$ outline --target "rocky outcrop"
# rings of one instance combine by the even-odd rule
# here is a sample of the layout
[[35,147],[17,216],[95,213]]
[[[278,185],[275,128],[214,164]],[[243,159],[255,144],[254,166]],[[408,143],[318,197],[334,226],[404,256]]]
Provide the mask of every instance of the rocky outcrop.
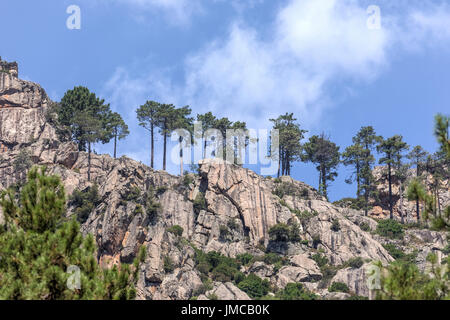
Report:
[[48,139],[52,140],[56,140],[55,130],[46,122],[46,111],[50,101],[46,93],[38,84],[31,82],[18,79],[17,64],[9,64],[0,60],[0,144],[9,149],[21,144],[29,144],[38,140]]
[[[98,186],[99,199],[94,208],[87,216],[80,217],[83,234],[93,234],[98,246],[98,261],[105,266],[132,262],[142,245],[147,249],[146,259],[141,267],[137,291],[139,299],[189,299],[198,295],[199,300],[214,297],[225,300],[249,299],[248,295],[231,282],[205,284],[204,275],[197,269],[196,250],[207,252],[215,251],[232,258],[245,253],[257,257],[239,270],[246,276],[252,273],[270,282],[272,286],[282,289],[289,283],[298,282],[324,298],[347,298],[346,294],[330,293],[317,284],[323,280],[322,270],[312,256],[322,253],[333,267],[341,266],[350,259],[359,257],[366,261],[379,261],[386,263],[394,260],[382,246],[385,240],[372,234],[367,228],[375,230],[377,222],[358,211],[334,206],[310,186],[287,177],[277,179],[265,178],[248,169],[214,160],[200,161],[198,175],[191,174],[189,179],[171,175],[163,171],[156,171],[141,163],[125,157],[114,159],[107,155],[92,154],[91,182],[87,179],[88,161],[87,153],[79,151],[75,143],[59,141],[52,126],[45,120],[49,101],[47,95],[38,85],[18,79],[14,72],[0,72],[0,125],[0,143],[8,145],[8,149],[0,154],[0,191],[23,179],[25,173],[15,171],[14,163],[23,149],[27,150],[32,164],[47,166],[49,173],[60,176],[69,196],[76,190],[86,193],[94,184]],[[367,295],[367,290],[364,286],[364,269],[343,269],[332,280],[346,283],[354,294]],[[281,223],[297,228],[300,238],[293,242],[274,242],[269,233],[270,228]],[[438,234],[416,233],[418,245],[431,250],[444,247],[447,241]],[[265,259],[267,253],[278,254],[283,258],[277,264]],[[68,216],[76,215],[75,204],[68,202]],[[175,225],[183,234],[178,235],[171,231]]]
[[217,283],[214,289],[207,292],[205,294],[198,297],[198,300],[207,300],[213,296],[219,300],[226,300],[230,301],[239,300],[251,300],[249,296],[244,292],[239,289],[231,282],[225,283]]
[[[403,194],[401,191],[400,184],[394,172],[392,178],[393,211],[396,219],[401,220],[402,214],[406,223],[417,223],[416,202],[407,200],[407,186],[412,179],[416,176],[416,170],[411,168],[408,172],[408,177],[403,187]],[[379,166],[374,168],[373,173],[374,177],[377,182],[377,188],[378,198],[370,200],[373,208],[369,213],[372,217],[379,219],[384,219],[389,217],[389,186],[387,176],[387,168]],[[441,183],[439,193],[439,205],[442,209],[450,205],[450,180],[444,180]],[[431,187],[433,183],[433,176],[424,172],[422,175],[423,184],[427,187],[429,193],[432,193]],[[423,212],[423,204],[420,204],[420,211]]]

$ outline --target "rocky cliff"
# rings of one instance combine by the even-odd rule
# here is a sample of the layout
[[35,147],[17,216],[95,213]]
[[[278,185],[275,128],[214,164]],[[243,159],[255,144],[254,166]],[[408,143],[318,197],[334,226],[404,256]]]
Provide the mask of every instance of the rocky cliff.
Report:
[[[0,154],[0,190],[11,186],[21,178],[21,173],[16,170],[15,161],[26,149],[33,164],[47,166],[50,172],[61,176],[68,195],[76,191],[87,193],[98,185],[98,200],[94,204],[94,209],[81,216],[78,205],[74,201],[68,202],[68,215],[78,215],[84,233],[93,233],[98,245],[98,259],[104,265],[130,263],[136,255],[140,246],[145,244],[148,256],[141,268],[138,289],[138,299],[206,299],[213,296],[222,299],[250,299],[230,279],[215,277],[212,282],[205,278],[205,271],[199,263],[199,253],[217,252],[227,257],[235,258],[243,254],[254,257],[239,267],[243,275],[254,274],[270,282],[272,292],[283,288],[289,283],[298,282],[325,299],[344,299],[352,295],[370,296],[366,276],[366,267],[370,261],[390,262],[394,260],[382,245],[390,241],[374,234],[378,222],[358,211],[334,206],[328,202],[311,187],[288,177],[277,179],[264,178],[245,168],[212,160],[205,160],[199,164],[199,173],[182,177],[174,176],[162,171],[155,171],[141,163],[125,157],[114,159],[107,155],[92,155],[92,181],[87,180],[87,153],[78,151],[76,144],[60,142],[46,116],[49,100],[45,92],[39,85],[18,79],[17,72],[0,72],[0,143],[6,146]],[[418,250],[417,261],[423,263],[428,252],[444,248],[446,244],[445,235],[427,230],[409,230],[405,243],[395,242],[407,250]],[[269,234],[270,228],[285,224],[299,236],[294,240],[272,238]],[[331,282],[344,282],[350,289],[350,293],[327,292]],[[348,263],[357,260],[362,263]]]

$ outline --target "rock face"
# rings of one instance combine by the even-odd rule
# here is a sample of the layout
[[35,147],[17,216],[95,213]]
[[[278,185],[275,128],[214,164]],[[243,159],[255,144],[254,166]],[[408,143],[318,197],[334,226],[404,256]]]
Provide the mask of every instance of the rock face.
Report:
[[40,139],[55,139],[56,136],[52,127],[47,124],[45,114],[48,106],[49,100],[44,90],[37,84],[28,81],[24,81],[17,78],[18,74],[17,64],[4,62],[0,59],[0,147],[11,149],[17,145],[30,143]]
[[[406,191],[407,187],[403,186],[404,192],[400,192],[400,184],[394,173],[392,179],[393,209],[394,215],[397,220],[401,220],[402,215],[407,223],[413,223],[417,222],[416,205],[415,201],[408,201]],[[370,216],[379,219],[384,219],[389,217],[389,204],[388,191],[389,186],[387,176],[387,171],[385,167],[376,167],[373,172],[374,177],[378,183],[377,187],[378,195],[379,193],[378,199],[372,199],[373,209],[369,212]],[[450,180],[444,179],[441,183],[438,198],[440,207],[443,208],[450,206]],[[432,176],[424,172],[424,185],[427,186],[429,192],[432,193],[431,186],[433,182]],[[415,168],[408,171],[408,181],[409,181],[416,176]],[[423,211],[423,205],[420,203],[420,211]]]
[[[47,166],[50,173],[60,175],[68,195],[77,190],[86,191],[96,183],[100,198],[92,212],[81,220],[83,234],[93,234],[98,246],[98,261],[105,266],[132,262],[142,244],[146,246],[148,256],[141,268],[137,290],[139,299],[189,299],[195,296],[202,300],[215,295],[218,299],[249,299],[248,295],[231,282],[217,283],[207,289],[196,261],[196,250],[207,252],[215,251],[232,258],[245,252],[259,258],[240,270],[246,275],[253,273],[281,289],[291,282],[301,282],[308,288],[325,298],[345,298],[349,295],[330,293],[320,284],[325,276],[313,257],[322,253],[333,267],[341,266],[350,259],[359,257],[367,261],[377,260],[387,263],[393,259],[382,246],[383,240],[360,228],[364,224],[376,229],[376,222],[359,211],[336,207],[328,202],[311,187],[287,177],[276,179],[264,178],[247,169],[213,160],[200,162],[199,175],[190,175],[190,179],[174,176],[162,171],[155,171],[141,163],[125,157],[114,159],[107,155],[92,155],[91,181],[87,180],[88,154],[79,151],[74,143],[59,141],[52,126],[46,120],[46,110],[50,102],[40,85],[18,79],[13,65],[0,62],[0,79],[0,143],[7,146],[7,150],[0,149],[0,190],[7,188],[23,178],[25,173],[14,171],[14,162],[23,150],[28,150],[32,164]],[[353,292],[367,296],[364,269],[341,269],[333,278],[346,283]],[[270,238],[269,229],[281,223],[297,228],[301,240],[294,243],[277,243]],[[418,235],[432,250],[437,244],[442,249],[446,240],[436,235]],[[283,263],[279,265],[264,258],[264,253],[281,254]],[[170,228],[176,226],[183,228],[181,237],[172,233]],[[148,198],[159,204],[159,208],[150,212]],[[68,203],[68,216],[74,215],[74,204]]]

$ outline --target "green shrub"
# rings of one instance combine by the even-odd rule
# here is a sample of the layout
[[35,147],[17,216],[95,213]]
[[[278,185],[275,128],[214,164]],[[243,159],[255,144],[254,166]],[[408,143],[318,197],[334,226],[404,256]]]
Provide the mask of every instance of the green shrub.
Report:
[[268,253],[264,255],[263,260],[266,264],[275,264],[279,262],[282,262],[283,258],[279,255],[275,253]]
[[337,232],[340,230],[340,225],[338,220],[337,219],[333,219],[332,223],[331,228],[332,231]]
[[318,246],[321,242],[320,235],[317,234],[312,236],[313,244],[313,248],[317,249]]
[[204,193],[200,192],[199,192],[196,197],[193,204],[194,210],[196,214],[199,214],[201,210],[207,210],[207,206],[206,199]]
[[273,194],[277,195],[281,200],[285,195],[295,196],[299,196],[300,194],[298,187],[297,188],[294,184],[287,182],[282,182],[277,186],[273,192]]
[[75,190],[69,198],[69,206],[74,206],[74,212],[77,218],[78,222],[82,223],[86,222],[89,216],[101,202],[101,199],[99,194],[97,185],[93,185],[92,187],[88,187],[82,191]]
[[173,272],[175,268],[172,261],[169,256],[165,256],[164,259],[164,269],[165,273],[169,273]]
[[369,223],[365,222],[364,222],[359,225],[359,226],[361,230],[368,232],[372,231],[371,230]]
[[219,238],[222,240],[226,240],[228,236],[228,235],[232,234],[231,233],[228,227],[223,225],[220,225],[219,228]]
[[312,254],[311,259],[315,261],[319,267],[320,268],[324,266],[329,263],[329,261],[327,257],[319,253],[317,253],[313,255]]
[[239,223],[235,220],[237,219],[230,219],[229,221],[228,219],[227,225],[229,229],[234,230],[239,230]]
[[450,254],[450,244],[447,244],[445,248],[443,248],[442,252],[446,255]]
[[189,174],[185,175],[184,174],[183,180],[183,184],[185,187],[189,187],[192,183],[193,185],[194,180],[193,176]]
[[284,289],[279,291],[276,296],[281,300],[317,300],[318,296],[315,294],[306,289],[301,283],[288,283]]
[[254,258],[254,256],[248,253],[244,253],[244,254],[237,255],[236,258],[242,266],[243,265],[248,265]]
[[175,235],[176,236],[181,237],[183,233],[184,229],[180,226],[179,225],[175,225],[167,229],[167,231]]
[[161,186],[157,188],[156,191],[156,195],[159,196],[165,193],[168,189],[168,187],[166,186]]
[[147,194],[145,200],[145,207],[147,215],[149,216],[152,221],[156,220],[158,213],[162,208],[161,204],[157,201],[155,195],[154,190],[151,186],[147,192]]
[[264,296],[269,292],[270,284],[268,280],[267,279],[263,280],[259,277],[253,273],[249,275],[243,280],[238,284],[238,288],[243,291],[247,293],[250,297],[255,298],[260,298]]
[[132,187],[126,191],[126,193],[122,196],[123,200],[127,201],[134,202],[138,201],[141,196],[141,191],[139,187],[135,186]]
[[214,300],[213,301],[219,300],[218,296],[214,293],[210,294],[206,297],[210,300]]
[[417,253],[416,251],[412,253],[408,254],[407,254],[397,247],[396,245],[392,244],[384,244],[383,246],[388,252],[396,261],[400,261],[408,263],[414,263],[417,257]]
[[272,241],[281,242],[296,242],[300,241],[300,237],[298,225],[292,224],[294,225],[289,226],[283,223],[278,223],[280,224],[275,225],[269,229],[269,234],[270,238]]
[[404,235],[404,231],[402,225],[398,222],[394,220],[390,219],[386,219],[378,222],[377,229],[377,233],[382,236],[385,237],[393,239],[402,239]]
[[354,269],[358,269],[362,267],[364,264],[364,262],[362,258],[360,257],[350,258],[346,263],[345,261],[344,265],[345,267],[349,267]]
[[328,291],[331,292],[338,292],[349,293],[350,291],[350,290],[346,284],[341,282],[333,282],[331,286],[329,287]]

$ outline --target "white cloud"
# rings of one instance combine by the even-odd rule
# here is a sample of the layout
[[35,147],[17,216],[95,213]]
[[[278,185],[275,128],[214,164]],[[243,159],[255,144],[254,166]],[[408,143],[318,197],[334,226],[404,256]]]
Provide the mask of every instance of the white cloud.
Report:
[[137,93],[145,101],[145,95],[180,105],[190,104],[197,112],[211,111],[235,120],[244,120],[253,125],[262,125],[261,121],[285,112],[292,112],[310,127],[318,120],[325,109],[332,105],[333,96],[329,94],[328,86],[372,80],[389,65],[394,49],[402,49],[411,42],[407,35],[413,35],[416,43],[439,41],[450,38],[449,23],[450,11],[447,7],[435,6],[426,11],[420,11],[409,8],[404,12],[382,16],[383,28],[379,30],[369,30],[366,25],[367,17],[366,9],[356,0],[291,0],[278,12],[276,20],[270,23],[271,33],[264,34],[244,24],[236,22],[231,26],[228,36],[207,45],[201,50],[190,55],[185,62],[185,80],[181,85],[175,85],[168,76],[144,75],[133,79],[125,70],[118,70],[109,86],[110,91],[115,86],[128,86],[130,91],[123,91],[128,96]]

